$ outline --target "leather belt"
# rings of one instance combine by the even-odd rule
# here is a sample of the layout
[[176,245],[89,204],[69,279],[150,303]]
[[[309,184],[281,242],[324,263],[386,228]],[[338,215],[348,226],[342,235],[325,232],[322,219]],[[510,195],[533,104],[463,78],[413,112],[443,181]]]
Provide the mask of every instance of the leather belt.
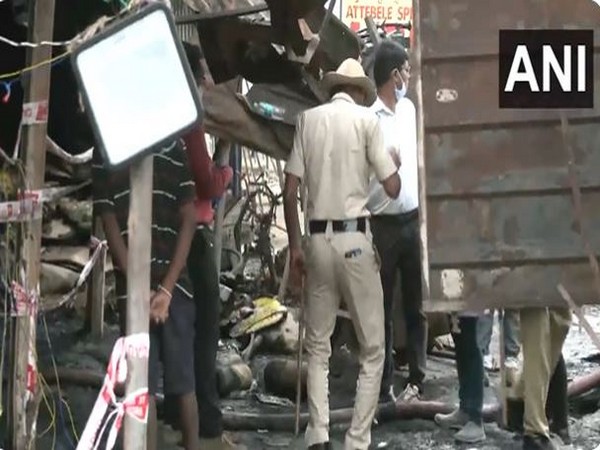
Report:
[[348,232],[358,232],[365,233],[367,229],[367,219],[363,217],[357,219],[328,221],[324,220],[313,220],[309,222],[309,228],[310,234],[314,234],[325,233],[329,222],[331,223],[333,232],[337,233]]

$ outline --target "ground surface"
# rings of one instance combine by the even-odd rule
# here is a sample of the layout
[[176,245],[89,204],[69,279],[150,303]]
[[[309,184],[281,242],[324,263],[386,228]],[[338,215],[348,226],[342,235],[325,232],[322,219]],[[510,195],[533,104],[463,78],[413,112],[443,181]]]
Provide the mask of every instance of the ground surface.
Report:
[[[77,333],[82,324],[79,317],[61,312],[48,315],[49,331],[52,348],[44,334],[43,322],[39,326],[40,356],[43,369],[51,368],[51,355],[55,357],[58,366],[90,369],[100,373],[104,373],[110,350],[116,336],[116,327],[110,327],[104,340],[99,342],[81,336]],[[76,439],[74,431],[81,433],[98,392],[97,388],[79,387],[63,382],[61,386],[61,392],[70,409],[51,399],[53,394],[56,401],[57,387],[45,391],[48,402],[41,405],[38,432],[43,435],[38,440],[38,448],[45,450],[72,450]],[[521,448],[511,434],[500,430],[493,423],[486,426],[488,439],[484,445],[459,447],[454,444],[451,433],[439,429],[430,421],[420,420],[404,421],[382,423],[373,429],[373,448],[380,448],[422,450],[435,448],[441,450],[457,448],[491,450]],[[453,360],[430,358],[429,363],[429,378],[426,385],[426,399],[441,401],[456,401],[456,379]],[[564,350],[568,362],[570,378],[598,368],[598,363],[584,360],[595,353],[591,341],[582,329],[574,324]],[[587,415],[581,415],[580,411],[573,411],[571,422],[574,444],[570,449],[593,450],[600,444],[600,412],[591,406]],[[250,449],[295,448],[293,433],[278,433],[261,430],[252,430],[233,434]],[[332,382],[332,407],[350,406],[352,402],[352,381],[356,369],[350,367],[346,373],[346,379]],[[254,411],[258,413],[272,411],[274,407],[267,407],[260,404],[250,394],[237,394],[223,401],[224,411]],[[164,443],[162,449],[175,450],[178,437],[170,428],[163,426]],[[587,311],[595,329],[600,329],[600,315],[597,309]],[[333,438],[342,441],[345,425],[335,425],[332,431]],[[486,394],[486,402],[496,401],[491,387]],[[293,406],[275,408],[282,413],[293,413]],[[492,382],[498,381],[497,375],[492,375]]]

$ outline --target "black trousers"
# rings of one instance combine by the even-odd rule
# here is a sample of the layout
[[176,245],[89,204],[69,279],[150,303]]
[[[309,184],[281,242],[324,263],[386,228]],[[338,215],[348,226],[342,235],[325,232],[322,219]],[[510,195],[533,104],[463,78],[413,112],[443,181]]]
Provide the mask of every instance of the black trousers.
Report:
[[220,334],[219,322],[221,309],[219,283],[219,274],[215,261],[213,232],[207,227],[199,227],[195,234],[188,259],[188,271],[192,280],[196,305],[195,361],[196,393],[198,405],[200,437],[209,439],[219,437],[223,432],[222,417],[217,384],[216,359]]
[[393,326],[394,290],[398,272],[400,273],[402,302],[406,325],[407,347],[407,355],[409,367],[409,383],[420,387],[425,377],[427,341],[427,320],[422,308],[421,256],[418,213],[414,211],[402,215],[392,216],[373,216],[371,223],[374,243],[381,259],[381,268],[380,272],[384,296],[385,328],[385,359],[381,390],[386,393],[393,384],[394,363],[393,356],[394,339]]
[[456,366],[459,384],[459,395],[460,409],[468,415],[470,420],[478,424],[482,424],[482,415],[484,388],[484,375],[483,356],[478,345],[477,334],[478,317],[459,317],[459,333],[452,333],[453,340],[455,345]]
[[568,429],[569,425],[568,419],[569,413],[568,394],[567,390],[568,386],[568,379],[565,361],[563,356],[561,355],[550,381],[546,405],[546,414],[549,419],[550,425],[550,430],[554,432],[560,431]]

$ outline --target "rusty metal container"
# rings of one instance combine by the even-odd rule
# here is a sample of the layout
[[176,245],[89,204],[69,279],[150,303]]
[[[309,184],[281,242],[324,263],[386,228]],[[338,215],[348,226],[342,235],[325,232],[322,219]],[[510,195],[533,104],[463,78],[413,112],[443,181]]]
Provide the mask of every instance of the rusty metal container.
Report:
[[420,175],[422,236],[424,243],[424,278],[430,295],[425,307],[430,311],[444,311],[474,308],[566,305],[556,288],[561,282],[579,304],[600,303],[600,293],[594,288],[594,277],[575,219],[565,143],[558,110],[528,110],[500,109],[498,105],[498,38],[500,29],[595,29],[595,109],[564,110],[568,122],[566,139],[574,149],[577,180],[583,194],[583,225],[593,252],[600,253],[600,60],[600,7],[591,0],[509,0],[501,2],[474,0],[422,0],[415,3],[416,28],[415,71],[420,137]]

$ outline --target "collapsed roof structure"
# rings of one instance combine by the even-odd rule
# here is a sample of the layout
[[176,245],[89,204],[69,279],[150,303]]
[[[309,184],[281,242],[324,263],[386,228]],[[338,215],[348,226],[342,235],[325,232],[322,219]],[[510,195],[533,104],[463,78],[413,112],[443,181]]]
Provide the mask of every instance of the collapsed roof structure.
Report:
[[[182,40],[199,40],[216,86],[204,92],[205,124],[207,132],[226,140],[238,143],[276,158],[285,158],[291,148],[296,116],[302,111],[327,100],[318,83],[323,73],[336,69],[345,58],[359,58],[362,46],[359,37],[332,14],[335,0],[326,7],[326,0],[174,0],[173,5]],[[256,106],[262,103],[271,105],[281,113],[277,116],[268,114]],[[253,84],[245,95],[240,95],[239,83],[242,78]]]

